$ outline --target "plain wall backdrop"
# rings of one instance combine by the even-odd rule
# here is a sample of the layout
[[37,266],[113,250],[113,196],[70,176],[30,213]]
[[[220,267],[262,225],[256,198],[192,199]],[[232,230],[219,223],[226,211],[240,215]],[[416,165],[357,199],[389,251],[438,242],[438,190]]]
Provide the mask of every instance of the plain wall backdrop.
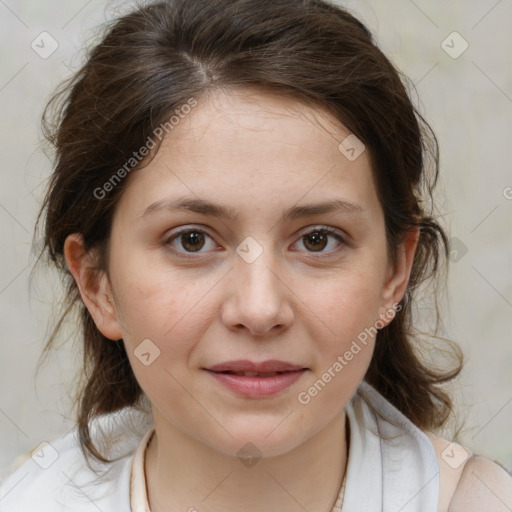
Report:
[[[461,345],[467,363],[454,388],[458,415],[467,421],[457,441],[478,453],[500,461],[512,471],[512,170],[512,75],[509,68],[512,51],[512,2],[491,0],[440,1],[412,0],[364,1],[343,2],[368,25],[386,54],[417,86],[421,110],[438,135],[441,151],[440,207],[444,226],[449,230],[452,246],[447,305],[443,309],[443,334]],[[31,250],[33,227],[52,164],[40,149],[40,115],[56,86],[82,63],[83,46],[94,40],[97,25],[120,11],[125,13],[127,4],[91,0],[43,1],[0,0],[0,178],[0,229],[1,233],[0,272],[0,440],[0,479],[8,473],[17,456],[68,431],[73,426],[71,404],[73,378],[80,362],[78,349],[71,341],[76,330],[72,324],[67,326],[70,342],[62,345],[36,377],[34,373],[52,311],[58,300],[59,287],[54,274],[41,269],[29,287],[30,269],[34,259]]]

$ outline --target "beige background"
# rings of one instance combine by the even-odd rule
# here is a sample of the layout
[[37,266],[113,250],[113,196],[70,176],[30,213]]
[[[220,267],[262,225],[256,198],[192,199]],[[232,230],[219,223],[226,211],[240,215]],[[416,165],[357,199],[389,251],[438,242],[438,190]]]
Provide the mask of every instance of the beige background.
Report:
[[[344,2],[367,23],[388,55],[417,85],[423,111],[435,129],[441,145],[442,182],[445,198],[441,200],[445,224],[457,240],[449,277],[449,304],[444,310],[444,334],[460,343],[468,361],[456,388],[459,416],[467,419],[460,441],[475,451],[500,461],[512,471],[512,245],[511,241],[512,197],[510,162],[512,155],[512,77],[510,72],[512,3],[493,0],[449,1],[404,0]],[[34,373],[55,295],[59,288],[52,275],[39,272],[29,288],[32,230],[50,164],[38,147],[40,114],[54,87],[81,63],[81,47],[94,38],[94,26],[115,13],[115,4],[91,0],[0,1],[0,145],[0,227],[2,243],[0,258],[0,382],[0,479],[6,474],[15,456],[67,431],[72,426],[69,393],[78,352],[71,342],[63,345],[35,379]],[[30,45],[45,30],[59,44],[55,52],[44,60]],[[453,58],[466,40],[469,46],[459,58]],[[51,48],[48,38],[44,48]]]

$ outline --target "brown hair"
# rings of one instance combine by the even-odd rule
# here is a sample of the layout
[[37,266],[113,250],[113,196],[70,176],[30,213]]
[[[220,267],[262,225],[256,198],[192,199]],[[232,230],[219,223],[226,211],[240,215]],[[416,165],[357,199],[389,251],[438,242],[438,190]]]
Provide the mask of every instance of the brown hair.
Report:
[[90,440],[90,420],[138,403],[144,395],[134,376],[122,340],[110,341],[100,333],[83,303],[62,254],[66,236],[81,232],[87,250],[98,249],[101,268],[105,269],[112,215],[128,180],[122,180],[99,200],[94,191],[100,189],[171,114],[189,101],[217,88],[255,86],[288,96],[331,113],[365,144],[372,158],[372,169],[384,213],[388,246],[392,259],[405,234],[416,225],[421,229],[408,289],[394,320],[378,332],[374,354],[365,379],[421,429],[435,429],[445,424],[453,405],[442,385],[459,374],[463,364],[459,346],[445,340],[458,363],[450,370],[441,371],[421,360],[413,344],[421,344],[412,322],[412,306],[418,287],[429,278],[437,278],[448,253],[447,238],[429,206],[439,170],[437,138],[410,100],[405,84],[410,84],[380,51],[366,27],[345,10],[324,0],[173,0],[142,6],[112,23],[102,41],[91,50],[84,65],[49,102],[43,116],[44,134],[56,149],[55,167],[38,221],[45,218],[43,251],[62,272],[67,288],[66,307],[42,353],[47,354],[67,313],[79,306],[83,335],[83,381],[77,390],[79,440],[84,454],[109,463]]

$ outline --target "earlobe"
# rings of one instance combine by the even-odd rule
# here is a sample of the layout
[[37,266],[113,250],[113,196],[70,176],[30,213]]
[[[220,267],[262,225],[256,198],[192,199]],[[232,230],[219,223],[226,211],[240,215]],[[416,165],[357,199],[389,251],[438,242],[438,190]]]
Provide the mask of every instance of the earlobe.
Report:
[[118,340],[122,338],[122,333],[115,304],[113,300],[110,284],[106,273],[97,267],[97,254],[93,251],[85,251],[84,247],[83,238],[79,233],[68,235],[64,245],[64,255],[69,269],[78,287],[82,300],[90,313],[97,327],[104,336],[113,340]]
[[404,240],[397,249],[397,256],[395,266],[389,268],[382,296],[383,302],[383,309],[388,311],[400,302],[403,298],[406,292],[412,269],[414,258],[419,241],[420,229],[417,225],[411,229]]

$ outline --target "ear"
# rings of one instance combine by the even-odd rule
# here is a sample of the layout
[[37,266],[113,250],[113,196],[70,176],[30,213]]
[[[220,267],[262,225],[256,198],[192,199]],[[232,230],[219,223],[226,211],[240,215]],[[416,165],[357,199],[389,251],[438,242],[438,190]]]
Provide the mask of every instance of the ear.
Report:
[[64,244],[64,254],[68,267],[76,282],[82,299],[97,327],[104,336],[112,340],[118,340],[122,338],[122,332],[109,281],[105,272],[98,269],[96,251],[85,251],[82,237],[79,233],[68,235]]
[[420,228],[415,225],[407,234],[404,240],[397,248],[397,256],[395,265],[390,265],[387,272],[386,281],[382,293],[382,302],[380,318],[384,327],[392,321],[396,312],[396,306],[403,298],[407,289],[417,246],[419,240]]

